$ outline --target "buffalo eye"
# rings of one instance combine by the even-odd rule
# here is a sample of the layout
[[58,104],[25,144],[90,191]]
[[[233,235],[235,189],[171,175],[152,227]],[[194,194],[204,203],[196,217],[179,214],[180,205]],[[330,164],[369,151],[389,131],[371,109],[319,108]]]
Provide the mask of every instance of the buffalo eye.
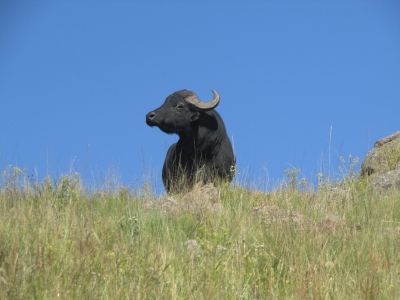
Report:
[[182,109],[184,107],[182,103],[178,103],[175,107],[178,109]]

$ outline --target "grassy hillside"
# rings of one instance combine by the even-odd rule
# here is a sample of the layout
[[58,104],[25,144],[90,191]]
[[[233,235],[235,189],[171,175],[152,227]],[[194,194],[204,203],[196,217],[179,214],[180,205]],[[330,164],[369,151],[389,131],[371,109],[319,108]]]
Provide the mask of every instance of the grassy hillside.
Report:
[[[40,183],[32,182],[17,169],[4,172],[4,184],[0,190],[0,299],[400,299],[400,192],[396,191],[380,194],[370,191],[367,184],[349,176],[339,183],[322,182],[317,190],[308,190],[305,184],[297,184],[295,171],[288,173],[289,179],[283,187],[267,194],[238,187],[219,187],[213,205],[180,205],[192,201],[187,197],[178,196],[156,198],[146,186],[135,191],[124,188],[112,191],[103,190],[87,192],[76,174],[59,178],[56,182],[47,179]],[[169,209],[168,203],[173,203],[174,209]]]

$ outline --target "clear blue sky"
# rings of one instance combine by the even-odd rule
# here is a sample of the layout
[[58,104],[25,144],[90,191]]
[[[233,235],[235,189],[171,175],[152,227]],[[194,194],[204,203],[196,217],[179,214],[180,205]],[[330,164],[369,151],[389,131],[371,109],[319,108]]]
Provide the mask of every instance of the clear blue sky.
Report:
[[294,167],[302,169],[300,175],[313,181],[318,172],[335,174],[340,163],[338,155],[364,157],[375,141],[400,129],[400,1],[8,1],[0,1],[0,169],[4,170],[7,165],[17,166],[40,178],[69,173],[71,166],[88,182],[100,184],[111,167],[122,185],[139,185],[148,174],[161,190],[161,169],[167,149],[178,137],[147,126],[145,122],[146,113],[160,106],[168,95],[177,90],[190,89],[206,102],[212,98],[211,88],[217,90],[221,96],[219,111],[234,142],[240,181],[259,183],[272,182],[284,177],[283,170]]

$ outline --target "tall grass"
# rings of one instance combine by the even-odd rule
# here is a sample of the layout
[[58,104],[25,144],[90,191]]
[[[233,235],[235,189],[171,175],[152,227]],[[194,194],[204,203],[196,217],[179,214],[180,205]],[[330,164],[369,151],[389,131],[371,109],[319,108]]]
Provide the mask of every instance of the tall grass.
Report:
[[[328,182],[321,182],[319,189],[313,191],[295,184],[291,171],[287,186],[268,193],[247,190],[241,187],[219,187],[218,202],[223,209],[218,211],[192,210],[169,213],[144,204],[154,201],[162,201],[164,196],[157,198],[147,186],[134,190],[122,187],[111,190],[86,191],[77,173],[61,177],[55,181],[49,178],[39,183],[25,176],[20,169],[5,170],[3,186],[0,190],[0,299],[400,299],[400,191],[379,194],[371,191],[366,183],[350,177],[346,183],[332,185]],[[276,206],[286,211],[296,211],[311,219],[311,225],[274,220],[254,209],[267,206]],[[325,230],[319,221],[327,215],[340,217],[346,224],[335,231]]]

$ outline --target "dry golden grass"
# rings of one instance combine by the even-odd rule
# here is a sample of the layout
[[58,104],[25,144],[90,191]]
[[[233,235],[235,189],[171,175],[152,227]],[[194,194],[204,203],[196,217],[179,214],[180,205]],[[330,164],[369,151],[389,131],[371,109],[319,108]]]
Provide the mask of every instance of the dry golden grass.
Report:
[[[400,191],[391,191],[385,194],[377,194],[369,190],[367,185],[355,180],[334,188],[324,185],[317,191],[301,191],[293,186],[268,193],[247,190],[241,187],[216,187],[217,195],[206,201],[219,205],[220,210],[204,209],[210,203],[188,205],[199,195],[173,196],[176,208],[172,213],[158,204],[168,198],[157,199],[145,186],[142,191],[123,188],[108,191],[86,192],[76,174],[61,177],[56,183],[48,179],[41,183],[30,183],[19,170],[15,169],[5,173],[4,185],[0,190],[0,299],[400,299]],[[297,213],[303,215],[308,222],[296,222]],[[210,196],[216,191],[209,188]]]

